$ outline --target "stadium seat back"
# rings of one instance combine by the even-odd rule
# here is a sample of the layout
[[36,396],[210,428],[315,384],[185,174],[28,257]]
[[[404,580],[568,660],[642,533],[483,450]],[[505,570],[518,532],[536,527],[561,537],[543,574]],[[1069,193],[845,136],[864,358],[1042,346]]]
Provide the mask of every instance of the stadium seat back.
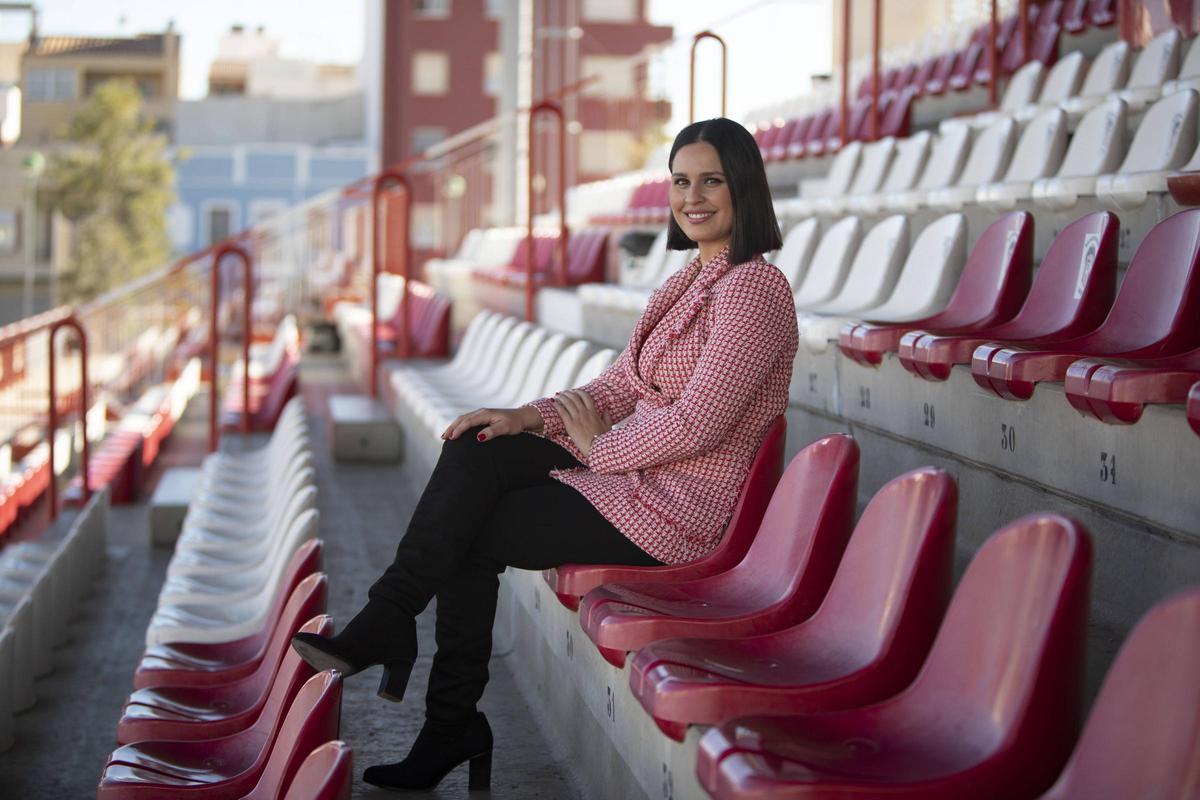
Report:
[[929,131],[920,131],[897,142],[895,153],[885,178],[878,191],[883,194],[906,191],[913,188],[926,166],[933,137]]
[[1051,175],[1059,168],[1065,153],[1067,142],[1067,115],[1060,109],[1055,108],[1042,111],[1028,123],[1019,140],[1010,165],[1004,177],[1005,183],[1028,182]]
[[558,355],[546,376],[545,382],[537,390],[536,397],[548,396],[577,385],[575,381],[582,365],[591,352],[591,345],[585,340],[579,340],[567,344]]
[[518,405],[542,397],[541,391],[554,364],[568,344],[568,338],[563,333],[553,333],[546,336],[534,354],[524,377],[520,382],[512,395],[503,396],[507,399],[511,398],[514,404]]
[[949,327],[986,325],[1006,321],[1016,314],[1028,293],[1032,277],[1033,217],[1027,212],[1011,212],[999,218],[985,229],[964,265],[959,282],[944,311],[937,315],[935,327]]
[[846,274],[861,241],[863,224],[857,216],[848,216],[837,222],[827,230],[818,246],[806,275],[795,295],[796,306],[801,308],[822,303],[832,298],[844,282]]
[[1082,678],[1092,554],[1088,533],[1070,518],[1042,513],[1017,520],[990,537],[974,556],[960,580],[928,658],[913,684],[890,703],[906,709],[914,725],[925,719],[946,730],[953,729],[986,752],[1000,747],[1002,741],[1027,750],[1044,748],[1057,754],[1050,761],[1064,762],[1077,732],[1082,702]]
[[846,193],[858,169],[864,146],[861,142],[852,141],[845,145],[834,157],[830,165],[824,185],[824,194],[831,196]]
[[1079,93],[1083,82],[1086,64],[1083,54],[1076,50],[1061,56],[1048,71],[1037,99],[1038,105],[1056,105]]
[[282,800],[351,800],[353,762],[351,748],[342,741],[335,740],[326,743],[315,749],[303,760]]
[[817,313],[832,314],[848,313],[878,305],[891,293],[894,288],[909,248],[909,224],[906,215],[896,214],[883,219],[867,232],[849,269],[844,283],[836,296],[826,303],[813,307]]
[[883,321],[898,322],[921,318],[940,311],[945,305],[957,283],[967,256],[968,225],[965,216],[959,212],[943,216],[927,226],[916,238],[906,258],[892,293],[885,302],[863,313],[869,318]]
[[1139,89],[1159,87],[1168,80],[1176,77],[1180,68],[1182,45],[1182,35],[1176,27],[1170,27],[1150,40],[1136,56],[1125,89]]
[[618,354],[613,349],[603,349],[589,357],[582,365],[575,380],[575,385],[581,386],[594,379],[616,360]]
[[803,220],[791,228],[784,238],[782,247],[774,257],[773,262],[785,275],[793,292],[796,290],[806,275],[818,243],[819,222],[814,216]]
[[939,133],[926,162],[926,166],[917,185],[917,189],[925,191],[947,187],[956,183],[964,167],[970,147],[972,132],[968,125],[952,125]]
[[1124,87],[1128,81],[1132,62],[1130,46],[1126,42],[1119,40],[1104,47],[1093,61],[1079,91],[1079,97],[1095,97],[1107,95]]
[[1197,91],[1188,89],[1158,100],[1146,112],[1134,135],[1127,154],[1118,170],[1119,173],[1152,172],[1176,168],[1186,162],[1195,148],[1197,137]]
[[996,181],[1004,172],[1011,160],[1016,139],[1017,123],[1009,117],[998,119],[978,134],[973,145],[969,156],[955,185],[961,187],[972,187]]
[[907,136],[910,132],[911,124],[912,107],[918,94],[917,87],[906,85],[896,90],[892,96],[886,110],[881,112],[881,121],[880,136],[887,137]]
[[874,193],[879,187],[895,154],[895,138],[887,137],[878,141],[867,144],[862,148],[860,163],[856,174],[847,191],[848,195],[861,195]]
[[1081,120],[1068,146],[1056,176],[1060,178],[1094,176],[1115,172],[1124,156],[1128,113],[1125,102],[1114,97],[1088,111]]
[[1158,799],[1194,797],[1200,794],[1200,652],[1200,589],[1190,588],[1155,606],[1133,629],[1110,667],[1074,752],[1058,782],[1041,800],[1064,800],[1087,797],[1093,800],[1114,800],[1131,797]]
[[1041,89],[1045,77],[1046,69],[1040,62],[1030,61],[1016,71],[1008,81],[1000,106],[1000,110],[1007,113],[1012,113],[1035,102]]
[[302,763],[310,753],[327,742],[336,739],[339,732],[342,678],[338,672],[326,671],[313,676],[305,682],[286,711],[286,715],[277,735],[270,744],[270,755],[254,789],[244,800],[272,800],[281,794],[283,787],[292,785]]
[[551,335],[549,330],[535,325],[519,345],[507,369],[499,375],[500,381],[490,385],[494,387],[490,391],[486,391],[484,396],[494,396],[498,398],[515,398],[519,393],[530,372],[531,367],[539,350]]

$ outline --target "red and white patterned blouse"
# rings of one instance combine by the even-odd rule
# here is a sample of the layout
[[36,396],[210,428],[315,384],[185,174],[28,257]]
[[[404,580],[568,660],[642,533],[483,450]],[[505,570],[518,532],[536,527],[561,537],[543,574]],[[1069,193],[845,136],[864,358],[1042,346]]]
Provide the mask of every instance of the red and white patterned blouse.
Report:
[[758,448],[773,420],[785,411],[798,339],[796,315],[788,282],[781,271],[761,258],[731,266],[725,249],[704,266],[698,256],[654,292],[635,327],[628,346],[608,369],[581,388],[590,395],[599,411],[624,424],[596,437],[586,458],[568,436],[551,397],[531,402],[544,419],[543,435],[566,448],[587,467],[551,472],[556,479],[579,490],[615,527],[647,553],[667,564],[688,562],[705,556],[717,546]]

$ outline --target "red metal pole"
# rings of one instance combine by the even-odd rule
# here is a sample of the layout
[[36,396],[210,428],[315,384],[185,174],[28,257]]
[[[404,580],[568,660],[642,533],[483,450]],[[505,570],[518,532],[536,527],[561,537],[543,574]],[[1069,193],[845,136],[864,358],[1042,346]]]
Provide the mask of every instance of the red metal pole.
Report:
[[989,52],[991,68],[989,83],[989,101],[992,108],[996,108],[998,103],[998,78],[999,68],[997,54],[998,17],[998,0],[991,0],[991,17],[989,37]]
[[209,423],[209,452],[216,452],[219,436],[217,416],[218,389],[218,321],[221,265],[227,254],[237,257],[243,265],[244,295],[242,356],[243,360],[242,415],[241,428],[244,433],[249,431],[250,399],[250,361],[251,311],[253,291],[253,262],[246,250],[240,245],[228,241],[221,244],[214,253],[211,271],[210,294],[209,358],[210,372]]
[[55,341],[57,332],[64,327],[70,327],[76,331],[80,347],[81,381],[80,392],[82,449],[81,477],[84,503],[90,501],[91,493],[89,481],[90,457],[87,423],[89,393],[88,389],[87,346],[87,337],[81,323],[72,315],[53,324],[49,331],[49,389],[48,452],[50,476],[48,488],[49,516],[51,522],[57,519],[58,511],[55,465],[55,435],[58,425]]
[[702,39],[712,39],[720,43],[722,54],[722,86],[721,115],[725,116],[726,112],[727,90],[727,45],[721,37],[710,31],[703,31],[695,34],[691,47],[690,60],[689,95],[689,122],[695,122],[695,71],[697,46]]
[[1021,61],[1024,62],[1029,58],[1030,50],[1030,27],[1028,23],[1029,11],[1029,0],[1019,0],[1018,7],[1019,18],[1018,22],[1021,45]]
[[841,65],[842,71],[842,85],[840,109],[840,124],[839,137],[842,144],[846,144],[848,131],[849,101],[849,73],[851,22],[851,0],[843,0],[843,41]]
[[410,354],[409,330],[410,232],[411,201],[412,193],[410,181],[401,170],[389,168],[378,174],[372,183],[372,268],[370,292],[371,327],[370,340],[370,373],[368,377],[368,395],[373,398],[378,396],[377,376],[379,359],[378,312],[378,281],[385,254],[382,247],[384,227],[381,223],[380,201],[386,188],[398,183],[404,191],[404,208],[402,216],[402,239],[403,261],[402,265],[403,287],[401,299],[401,328],[399,340],[399,353],[402,358],[408,358]]
[[558,165],[559,173],[558,186],[560,218],[560,232],[558,244],[559,257],[557,275],[559,285],[565,286],[567,282],[567,252],[569,233],[566,217],[566,118],[561,106],[551,101],[541,101],[530,108],[528,135],[527,177],[527,199],[528,207],[525,300],[525,317],[527,321],[533,322],[535,287],[533,279],[534,261],[534,234],[533,230],[534,202],[533,186],[536,145],[534,122],[540,113],[549,113],[556,118],[558,125]]
[[879,101],[881,88],[880,83],[881,27],[882,23],[881,14],[881,0],[874,0],[873,9],[874,13],[872,67],[872,104],[871,108],[872,124],[872,140],[877,140],[880,136]]

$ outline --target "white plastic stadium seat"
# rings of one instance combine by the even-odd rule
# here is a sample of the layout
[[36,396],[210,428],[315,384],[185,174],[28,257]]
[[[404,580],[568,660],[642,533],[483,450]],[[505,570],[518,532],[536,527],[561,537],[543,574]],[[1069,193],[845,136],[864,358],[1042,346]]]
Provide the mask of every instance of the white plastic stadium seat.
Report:
[[957,210],[974,200],[977,188],[981,185],[995,181],[1007,168],[1011,160],[1016,139],[1017,123],[1009,117],[998,120],[978,134],[966,164],[954,185],[931,191],[926,199],[926,205],[935,209]]
[[1148,42],[1135,59],[1127,84],[1118,95],[1128,104],[1132,112],[1138,112],[1162,96],[1163,84],[1179,75],[1182,47],[1182,35],[1177,28],[1172,27],[1164,31]]
[[1034,181],[1052,175],[1061,165],[1067,145],[1067,116],[1061,109],[1053,108],[1044,111],[1029,122],[1021,135],[1008,170],[1001,181],[982,185],[977,190],[976,203],[992,210],[1012,210],[1019,201],[1031,198]]
[[957,125],[939,133],[932,146],[920,178],[913,189],[889,194],[884,197],[883,208],[895,212],[914,212],[924,203],[931,192],[954,184],[960,176],[967,158],[972,137],[972,129],[966,125]]
[[1143,204],[1151,193],[1165,193],[1167,189],[1167,175],[1188,161],[1196,147],[1198,102],[1196,90],[1187,89],[1161,99],[1147,110],[1130,146],[1129,151],[1117,172],[1100,176],[1096,182],[1096,194],[1102,203],[1116,210],[1130,210]]
[[874,193],[847,197],[846,209],[854,213],[867,214],[877,214],[882,207],[887,196],[902,193],[913,189],[925,168],[928,160],[933,136],[930,131],[920,131],[907,138],[898,140],[891,164],[882,183]]
[[1189,44],[1177,77],[1165,83],[1162,88],[1162,95],[1167,96],[1183,89],[1191,89],[1200,90],[1200,46],[1196,46],[1200,37],[1195,37]]
[[1047,107],[1057,107],[1079,93],[1083,81],[1086,64],[1083,54],[1078,51],[1073,51],[1060,57],[1047,73],[1040,92],[1034,104],[1028,105],[1016,111],[1014,115],[1017,120],[1023,122],[1028,120]]
[[814,217],[802,221],[791,228],[784,237],[782,247],[771,260],[785,275],[793,292],[796,290],[806,275],[818,243],[819,223]]
[[794,295],[796,307],[802,309],[823,303],[833,298],[843,285],[847,273],[861,242],[863,225],[858,217],[850,216],[838,221],[825,233],[818,247],[807,275]]
[[968,225],[965,216],[959,212],[939,217],[918,235],[909,252],[891,296],[880,305],[860,312],[863,319],[879,322],[902,322],[925,317],[941,311],[954,291],[967,256]]
[[809,213],[809,203],[818,198],[846,194],[857,172],[863,149],[863,143],[855,141],[844,146],[832,159],[826,176],[821,179],[806,179],[801,182],[799,197],[777,203],[777,210],[780,215],[787,218],[803,217]]
[[895,155],[896,141],[894,137],[887,137],[863,146],[859,167],[854,180],[844,194],[822,197],[814,202],[814,213],[829,216],[840,215],[846,208],[850,198],[875,194],[879,188]]
[[1109,95],[1119,90],[1127,84],[1132,62],[1130,46],[1126,42],[1119,40],[1104,47],[1092,62],[1078,94],[1063,102],[1062,107],[1072,120],[1078,119],[1090,109],[1108,99]]
[[[1030,61],[1018,69],[1009,80],[998,108],[994,111],[979,113],[967,119],[968,123],[976,128],[985,128],[1001,117],[1014,117],[1024,109],[1035,106],[1046,74],[1046,67],[1040,61]],[[955,122],[952,118],[944,124]]]
[[909,224],[906,216],[897,214],[886,218],[878,223],[865,235],[846,277],[845,283],[835,297],[826,302],[800,309],[799,317],[801,322],[815,317],[852,315],[861,310],[879,305],[892,292],[909,248]]
[[1060,211],[1073,207],[1082,196],[1094,196],[1097,176],[1115,171],[1119,166],[1125,151],[1128,112],[1125,102],[1115,97],[1088,111],[1080,122],[1068,146],[1061,165],[1055,176],[1035,180],[1031,189],[1031,196],[1037,206]]

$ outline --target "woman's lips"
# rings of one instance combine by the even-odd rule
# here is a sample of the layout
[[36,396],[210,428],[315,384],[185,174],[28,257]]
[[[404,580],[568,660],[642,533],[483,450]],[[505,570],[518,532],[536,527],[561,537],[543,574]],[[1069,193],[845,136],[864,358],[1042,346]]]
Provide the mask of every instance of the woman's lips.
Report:
[[686,219],[693,223],[701,223],[707,220],[713,216],[715,212],[683,212]]

